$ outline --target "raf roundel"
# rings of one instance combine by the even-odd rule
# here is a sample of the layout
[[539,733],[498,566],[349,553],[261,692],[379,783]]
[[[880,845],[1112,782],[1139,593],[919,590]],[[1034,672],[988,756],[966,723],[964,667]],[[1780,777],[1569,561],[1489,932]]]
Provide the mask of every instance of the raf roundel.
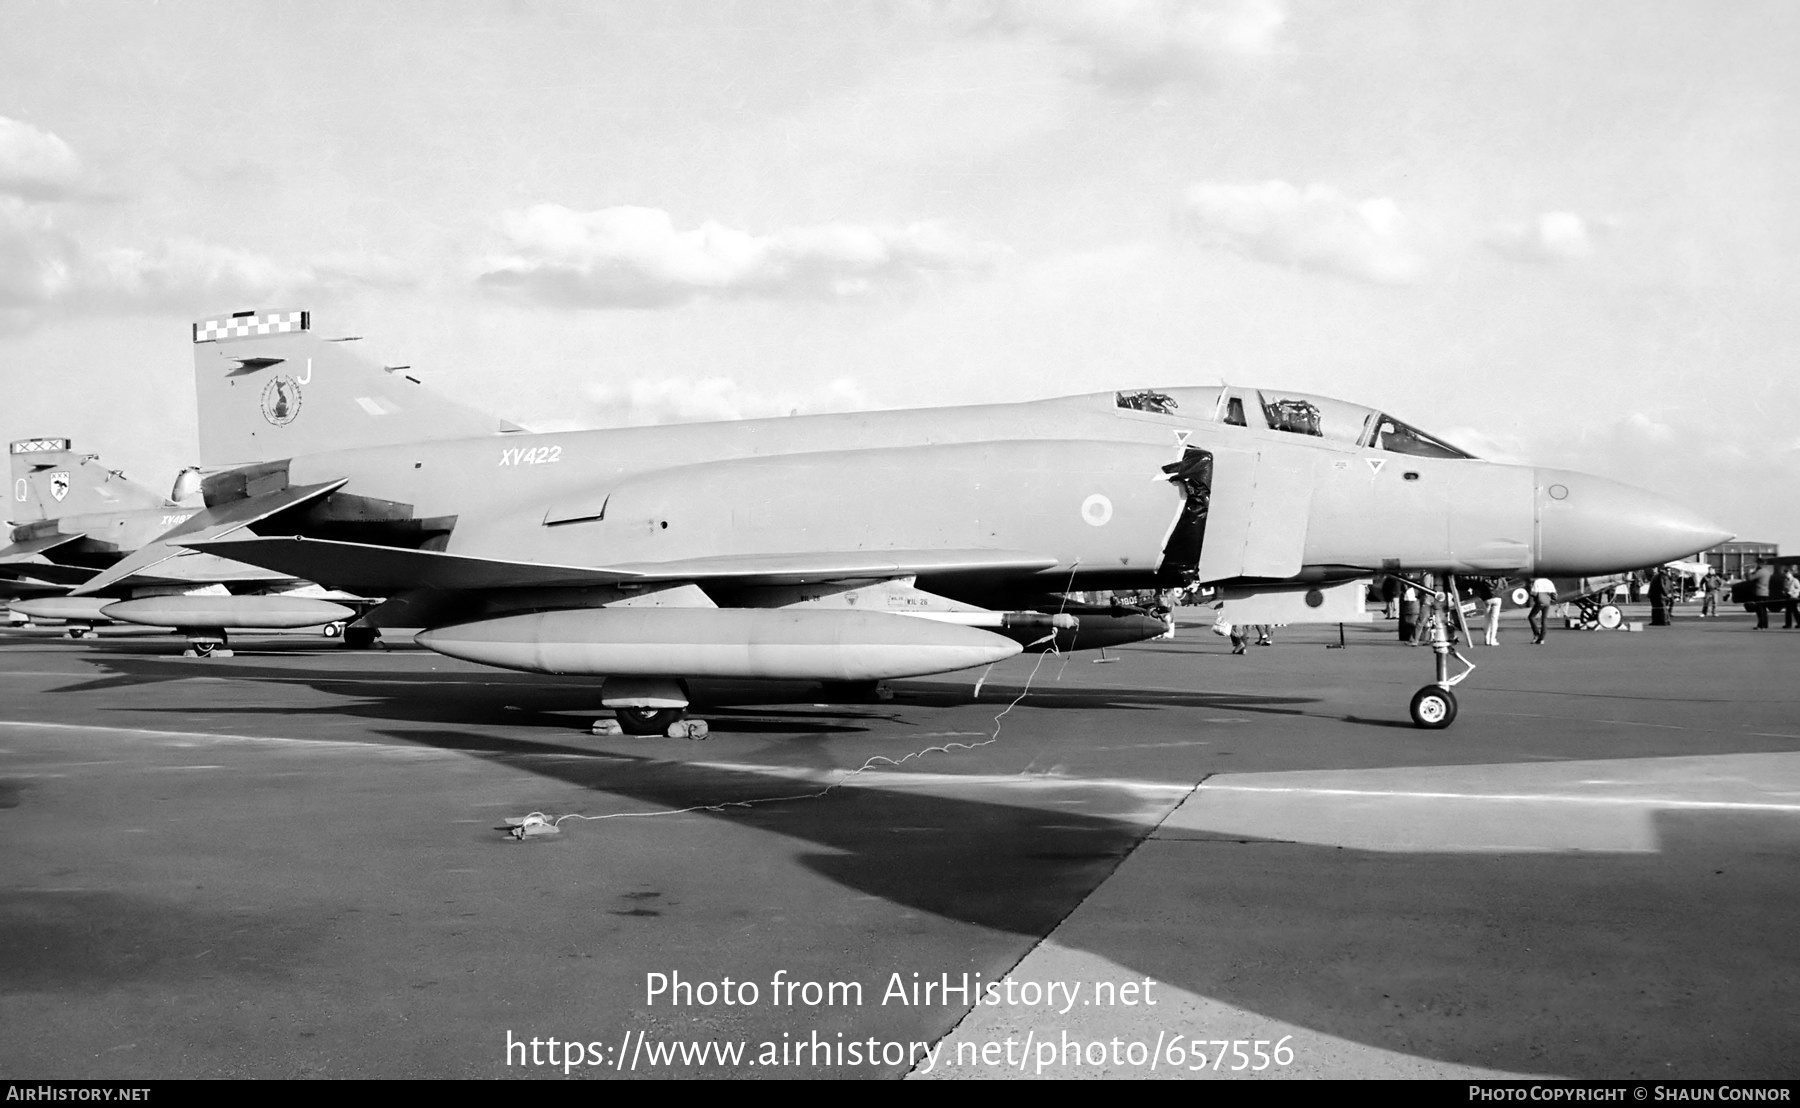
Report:
[[271,425],[284,426],[292,422],[299,414],[302,399],[300,386],[292,376],[283,375],[273,378],[263,391],[261,405],[263,415]]
[[1090,526],[1101,527],[1108,523],[1113,516],[1113,505],[1106,495],[1095,493],[1084,500],[1081,510],[1082,517]]

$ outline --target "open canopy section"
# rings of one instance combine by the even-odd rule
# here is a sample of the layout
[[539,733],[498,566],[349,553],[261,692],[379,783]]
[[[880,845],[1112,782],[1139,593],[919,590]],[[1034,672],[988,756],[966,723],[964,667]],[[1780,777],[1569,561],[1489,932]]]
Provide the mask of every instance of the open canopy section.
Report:
[[1116,403],[1119,408],[1210,420],[1215,422],[1328,439],[1361,447],[1415,456],[1441,458],[1474,458],[1471,454],[1393,416],[1370,407],[1315,394],[1244,387],[1224,386],[1209,388],[1146,389],[1117,392]]

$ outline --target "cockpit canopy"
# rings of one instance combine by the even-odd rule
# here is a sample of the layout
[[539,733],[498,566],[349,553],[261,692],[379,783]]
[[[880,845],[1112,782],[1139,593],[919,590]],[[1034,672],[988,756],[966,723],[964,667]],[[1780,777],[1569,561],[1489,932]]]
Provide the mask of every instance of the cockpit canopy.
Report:
[[1475,456],[1388,414],[1364,406],[1312,394],[1225,386],[1210,388],[1187,388],[1165,391],[1143,390],[1117,393],[1116,402],[1120,408],[1170,414],[1181,408],[1186,416],[1234,425],[1267,429],[1334,440],[1357,446],[1422,457],[1468,459]]

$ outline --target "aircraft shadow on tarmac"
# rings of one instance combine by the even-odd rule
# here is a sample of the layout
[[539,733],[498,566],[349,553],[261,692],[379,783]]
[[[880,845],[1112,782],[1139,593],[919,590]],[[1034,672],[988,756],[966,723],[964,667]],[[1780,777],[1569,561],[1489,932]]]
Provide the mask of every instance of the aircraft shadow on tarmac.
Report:
[[[1066,926],[1056,939],[1160,982],[1254,1013],[1401,1054],[1512,1071],[1578,1076],[1751,1074],[1768,1077],[1800,1075],[1788,1030],[1800,1023],[1800,973],[1788,950],[1800,926],[1800,899],[1791,895],[1792,820],[1747,812],[1669,811],[1653,816],[1657,850],[1639,854],[1388,852],[1209,834],[1144,841],[1152,828],[1136,820],[867,785],[833,790],[820,797],[740,807],[740,802],[817,793],[819,787],[788,775],[802,749],[825,758],[824,732],[892,724],[906,705],[726,713],[720,719],[808,736],[769,772],[651,757],[653,740],[624,740],[593,750],[430,724],[516,727],[591,704],[591,687],[504,675],[461,683],[364,669],[354,674],[284,669],[279,677],[359,699],[295,710],[422,724],[376,731],[383,738],[480,757],[585,791],[629,798],[656,810],[710,805],[708,814],[821,849],[797,851],[795,862],[851,890],[958,921],[1036,940],[1051,933],[1136,850],[1181,853],[1181,865],[1156,869],[1182,886],[1153,898],[1160,912],[1133,928]],[[1218,706],[1218,697],[1097,690],[1029,707]],[[63,691],[194,677],[196,670],[159,659],[114,658],[112,676]],[[253,666],[211,664],[204,675],[253,681],[274,676]],[[1238,1034],[1224,1026],[1187,1029],[1197,1036]],[[924,702],[952,695],[924,684]]]
[[[379,669],[379,655],[354,670],[285,667],[276,670],[254,663],[214,659],[202,662],[171,656],[167,650],[118,654],[111,651],[89,659],[108,672],[105,676],[62,687],[62,692],[79,692],[199,678],[305,684],[320,691],[365,697],[360,705],[335,705],[329,710],[401,720],[480,722],[480,706],[491,702],[498,687],[509,689],[507,702],[523,705],[527,699],[545,711],[551,702],[566,711],[604,717],[597,682],[494,671],[435,673]],[[972,704],[971,682],[918,679],[895,684],[901,695],[890,710],[884,704],[820,703],[816,683],[694,681],[695,715],[722,721],[714,730],[778,730],[748,724],[749,718],[793,720],[793,730],[806,730],[808,717],[841,718],[844,712],[878,709],[896,720],[906,707],[943,708]],[[1306,696],[1154,689],[1057,687],[1040,678],[1030,689],[1030,704],[1039,710],[1152,710],[1169,707],[1201,707],[1298,716],[1318,698]],[[1008,680],[987,683],[980,701],[1000,708],[1026,690],[1025,683]],[[429,699],[399,693],[408,687],[439,687]],[[379,704],[395,701],[392,711],[380,711]],[[191,704],[181,711],[201,710]]]
[[[1656,853],[1388,853],[1220,835],[1154,841],[1147,849],[1184,852],[1179,917],[1144,920],[1160,939],[1119,939],[1119,928],[1065,929],[1057,939],[1153,979],[1245,1010],[1402,1054],[1519,1072],[1594,1076],[1696,1074],[1800,1075],[1787,1030],[1800,1021],[1800,973],[1787,953],[1800,913],[1781,864],[1731,874],[1718,868],[1721,846],[1751,840],[1790,855],[1800,844],[1792,820],[1761,814],[1676,811],[1655,816]],[[611,754],[570,758],[473,749],[466,734],[412,730],[386,732],[390,737],[477,754],[582,789],[631,798],[658,809],[712,804],[717,817],[827,849],[797,854],[795,861],[847,888],[950,919],[1037,939],[1049,934],[1139,846],[1152,828],[1136,821],[860,785],[801,800],[733,808],[742,802],[818,791],[777,775]]]

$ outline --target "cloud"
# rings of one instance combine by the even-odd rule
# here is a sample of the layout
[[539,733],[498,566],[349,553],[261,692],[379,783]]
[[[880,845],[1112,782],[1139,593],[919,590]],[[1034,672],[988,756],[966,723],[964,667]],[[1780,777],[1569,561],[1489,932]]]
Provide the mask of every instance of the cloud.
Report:
[[415,274],[399,263],[378,255],[326,255],[309,262],[284,263],[256,253],[176,235],[150,246],[89,244],[70,228],[82,219],[82,206],[54,203],[77,195],[80,164],[72,150],[56,136],[0,116],[0,330],[28,330],[52,312],[80,310],[108,312],[175,310],[195,313],[277,295],[298,295],[350,285],[389,286],[412,283]]
[[797,412],[809,414],[866,410],[875,406],[856,382],[848,378],[835,379],[810,392],[795,391],[763,392],[748,388],[729,378],[711,377],[694,380],[675,378],[640,379],[621,385],[599,384],[587,388],[587,398],[594,407],[589,418],[569,421],[569,427],[620,426],[730,420],[788,415]]
[[193,309],[201,305],[266,297],[277,293],[304,291],[318,285],[317,274],[308,267],[287,268],[261,255],[189,239],[173,239],[149,251],[123,247],[95,251],[79,259],[68,297],[81,305],[114,310]]
[[16,310],[35,307],[49,302],[69,287],[75,245],[57,231],[48,213],[13,197],[0,196],[0,308]]
[[1283,4],[1275,0],[993,0],[975,6],[980,27],[1012,32],[1034,32],[1048,36],[1081,53],[1092,80],[1115,89],[1137,92],[1176,82],[1213,85],[1234,71],[1276,51],[1287,15]]
[[1585,260],[1594,254],[1597,236],[1610,228],[1604,223],[1596,227],[1573,212],[1546,212],[1529,222],[1507,224],[1495,229],[1486,239],[1488,245],[1502,255],[1516,261],[1544,264]]
[[1315,183],[1302,190],[1281,180],[1256,184],[1195,183],[1185,191],[1179,214],[1185,227],[1208,245],[1230,249],[1265,261],[1313,269],[1375,283],[1406,284],[1420,279],[1427,261],[1416,245],[1418,234],[1393,200],[1379,197],[1355,202],[1332,187]]
[[1430,433],[1484,461],[1515,465],[1532,464],[1533,458],[1530,446],[1524,437],[1517,434],[1496,433],[1467,425],[1452,425],[1439,430],[1435,428]]
[[677,231],[669,214],[657,209],[623,206],[582,213],[549,203],[505,215],[501,222],[510,250],[484,262],[478,283],[548,304],[578,308],[661,307],[709,296],[832,299],[859,296],[881,288],[910,288],[940,274],[978,274],[992,271],[1004,253],[1003,247],[961,239],[936,222],[919,222],[902,228],[837,224],[787,229],[764,237],[709,222],[689,231]]
[[62,228],[47,208],[0,195],[0,310],[6,330],[24,330],[56,311],[128,312],[165,310],[199,312],[271,297],[305,295],[350,285],[395,285],[410,280],[408,272],[391,260],[376,256],[331,256],[312,263],[289,264],[255,253],[179,236],[147,249],[127,246],[88,248]]
[[0,193],[32,200],[57,199],[74,193],[81,173],[81,163],[72,149],[58,136],[17,120],[0,116]]

